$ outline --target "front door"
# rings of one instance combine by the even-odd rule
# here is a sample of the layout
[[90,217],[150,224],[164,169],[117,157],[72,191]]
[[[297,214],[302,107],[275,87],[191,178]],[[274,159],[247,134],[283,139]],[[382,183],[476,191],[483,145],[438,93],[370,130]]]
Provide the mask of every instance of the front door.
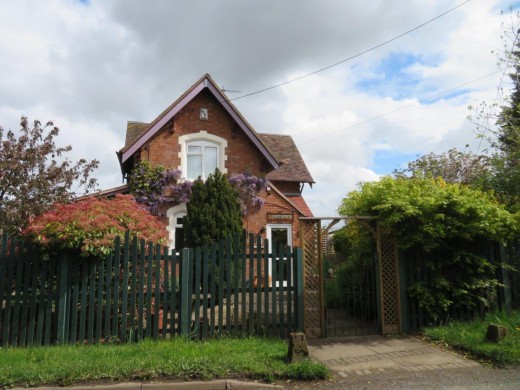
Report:
[[174,247],[176,252],[181,252],[184,247],[185,247],[184,232],[183,224],[186,213],[182,212],[180,213],[175,214],[174,219]]
[[[271,253],[275,252],[276,256],[276,270],[277,276],[281,272],[283,272],[282,280],[285,287],[288,279],[290,265],[286,258],[281,258],[278,254],[281,248],[285,248],[288,246],[292,246],[292,224],[268,224],[266,230],[269,243],[269,252]],[[269,268],[269,272],[272,277],[272,269],[273,263],[270,261]],[[275,278],[279,279],[278,276]]]

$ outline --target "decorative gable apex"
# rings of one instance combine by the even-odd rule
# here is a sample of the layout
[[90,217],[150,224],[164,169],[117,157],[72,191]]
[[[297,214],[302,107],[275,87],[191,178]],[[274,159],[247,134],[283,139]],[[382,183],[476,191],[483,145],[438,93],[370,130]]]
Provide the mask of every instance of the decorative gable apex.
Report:
[[141,127],[139,135],[135,136],[125,147],[118,152],[118,156],[122,165],[126,162],[173,118],[180,111],[201,92],[205,89],[208,89],[256,147],[274,169],[278,169],[279,163],[275,157],[264,143],[250,124],[249,124],[214,81],[209,74],[206,74],[194,84],[183,94],[146,127]]

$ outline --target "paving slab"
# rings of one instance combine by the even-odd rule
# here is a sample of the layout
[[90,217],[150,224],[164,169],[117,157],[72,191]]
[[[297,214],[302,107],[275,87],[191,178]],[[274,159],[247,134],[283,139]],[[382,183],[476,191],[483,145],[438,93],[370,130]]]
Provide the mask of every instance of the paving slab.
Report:
[[372,336],[350,336],[341,338],[325,339],[309,339],[309,349],[312,358],[321,361],[330,368],[336,378],[346,378],[352,376],[358,376],[404,372],[418,372],[482,366],[477,362],[465,359],[460,356],[432,345],[417,338],[408,335],[390,337],[376,335]]

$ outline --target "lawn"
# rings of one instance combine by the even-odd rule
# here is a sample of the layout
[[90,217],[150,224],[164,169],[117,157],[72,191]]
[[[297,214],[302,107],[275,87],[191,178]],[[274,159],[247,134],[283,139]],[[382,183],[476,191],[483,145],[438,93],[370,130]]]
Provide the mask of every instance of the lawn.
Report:
[[[470,322],[456,322],[443,326],[428,328],[424,331],[427,338],[434,341],[465,352],[476,358],[490,362],[496,366],[502,367],[512,365],[520,365],[520,311],[514,311],[509,314],[501,312],[490,313],[482,320],[477,320]],[[508,327],[508,334],[503,341],[497,344],[485,341],[485,337],[487,326],[492,323]]]
[[309,361],[298,363],[286,364],[284,360],[287,352],[287,342],[282,340],[250,337],[251,338],[225,338],[203,341],[194,341],[182,338],[115,345],[66,345],[46,347],[0,349],[0,385],[9,386],[71,385],[78,382],[91,381],[121,381],[125,380],[148,381],[165,379],[194,380],[206,380],[222,378],[239,378],[260,380],[266,382],[291,379],[296,380],[324,379],[330,376],[328,369],[322,364]]

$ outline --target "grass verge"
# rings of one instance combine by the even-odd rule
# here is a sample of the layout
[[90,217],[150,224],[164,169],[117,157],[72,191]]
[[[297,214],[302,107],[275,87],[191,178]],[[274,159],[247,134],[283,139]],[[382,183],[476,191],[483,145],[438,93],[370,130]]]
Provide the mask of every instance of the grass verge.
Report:
[[243,378],[261,380],[267,382],[279,380],[305,380],[324,379],[329,377],[329,371],[323,364],[306,361],[300,363],[286,364],[284,360],[287,352],[287,343],[281,339],[248,338],[226,338],[202,341],[193,341],[182,338],[158,341],[148,340],[138,343],[115,345],[66,345],[45,347],[0,349],[0,385],[11,386],[71,385],[78,382],[91,381],[119,381],[128,380],[147,381],[164,379],[199,380],[207,380],[223,378]]
[[[490,362],[496,366],[501,367],[512,365],[520,365],[520,311],[514,311],[509,314],[502,312],[496,312],[490,313],[482,320],[477,320],[469,322],[455,322],[448,325],[428,328],[426,328],[424,332],[427,338],[433,341],[439,342],[445,345],[465,352],[477,358]],[[488,325],[492,323],[508,327],[508,334],[502,342],[498,343],[492,343],[485,341],[485,336]]]

